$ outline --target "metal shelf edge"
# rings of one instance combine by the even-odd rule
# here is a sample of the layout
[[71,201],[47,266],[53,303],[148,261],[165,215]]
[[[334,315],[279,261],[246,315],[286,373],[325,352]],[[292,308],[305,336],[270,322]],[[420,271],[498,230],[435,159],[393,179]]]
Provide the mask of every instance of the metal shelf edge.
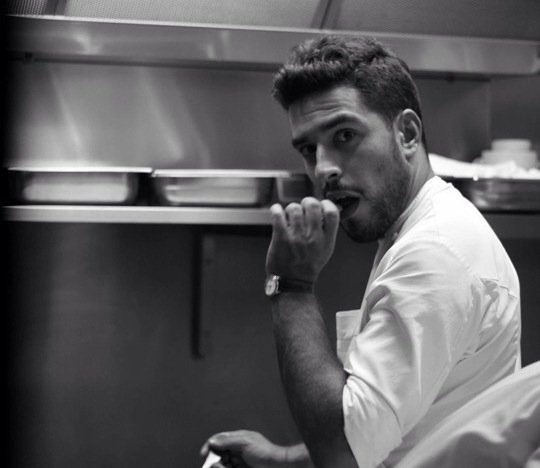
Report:
[[[270,214],[268,208],[174,207],[146,206],[111,206],[21,205],[3,207],[4,221],[19,222],[83,223],[157,224],[212,225],[270,225]],[[521,239],[540,239],[540,213],[482,213],[500,238]]]
[[98,206],[34,205],[27,205],[23,206],[4,206],[4,220],[20,222],[47,222],[86,223],[181,224],[248,225],[265,225],[270,223],[270,215],[267,208],[219,208],[197,207],[166,207],[144,206]]

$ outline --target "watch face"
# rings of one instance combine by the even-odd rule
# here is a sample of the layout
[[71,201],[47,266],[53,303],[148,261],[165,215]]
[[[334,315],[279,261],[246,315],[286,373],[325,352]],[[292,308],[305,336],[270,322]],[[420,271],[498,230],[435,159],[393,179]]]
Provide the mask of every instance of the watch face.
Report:
[[275,276],[277,275],[273,275],[269,277],[268,277],[265,284],[265,293],[268,297],[269,296],[275,295],[278,291],[278,283],[279,277]]

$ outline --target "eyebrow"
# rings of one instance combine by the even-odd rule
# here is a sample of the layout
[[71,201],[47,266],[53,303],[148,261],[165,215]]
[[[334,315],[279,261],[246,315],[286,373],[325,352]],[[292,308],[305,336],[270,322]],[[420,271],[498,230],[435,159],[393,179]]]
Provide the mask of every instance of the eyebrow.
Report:
[[[320,125],[315,129],[318,131],[326,131],[330,129],[343,123],[354,122],[363,125],[362,121],[357,115],[353,114],[346,112],[348,113],[342,113],[331,118]],[[295,147],[303,143],[307,139],[305,135],[301,135],[292,139],[292,145]]]

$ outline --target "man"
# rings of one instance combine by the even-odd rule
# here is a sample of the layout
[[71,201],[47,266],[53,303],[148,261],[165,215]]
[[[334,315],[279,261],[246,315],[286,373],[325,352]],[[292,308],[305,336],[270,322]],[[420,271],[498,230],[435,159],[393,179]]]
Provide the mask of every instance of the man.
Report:
[[[306,170],[316,188],[318,199],[310,197],[282,208],[279,204],[271,207],[273,233],[266,264],[278,359],[289,407],[305,443],[294,447],[276,447],[259,434],[247,431],[216,434],[203,446],[203,455],[210,449],[222,454],[221,466],[270,466],[367,467],[393,466],[442,419],[520,366],[520,305],[518,276],[501,244],[480,213],[449,184],[434,175],[429,163],[417,89],[404,62],[374,40],[330,35],[299,44],[274,79],[274,95],[288,113],[294,146],[304,159]],[[337,313],[337,357],[329,342],[313,287],[321,270],[332,254],[339,222],[349,237],[358,242],[379,241],[379,246],[360,310]]]

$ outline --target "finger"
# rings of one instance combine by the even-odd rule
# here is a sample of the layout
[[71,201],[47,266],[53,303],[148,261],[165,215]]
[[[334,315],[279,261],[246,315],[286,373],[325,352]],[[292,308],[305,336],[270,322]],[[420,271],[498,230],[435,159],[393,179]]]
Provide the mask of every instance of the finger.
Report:
[[325,199],[321,203],[323,213],[324,225],[323,227],[326,233],[331,236],[335,236],[339,225],[339,221],[340,217],[338,208],[332,201]]
[[243,468],[247,466],[243,459],[241,457],[232,455],[231,458],[230,462],[234,468]]
[[273,227],[273,235],[276,237],[281,238],[286,235],[287,227],[286,217],[283,208],[280,204],[275,204],[270,207],[271,222]]
[[216,434],[209,438],[208,443],[212,450],[220,454],[223,458],[228,459],[230,451],[240,451],[245,445],[246,439],[243,431],[233,431],[229,432],[224,432]]
[[206,457],[208,454],[210,449],[208,441],[206,441],[203,445],[200,450],[200,454],[202,457]]
[[286,207],[285,212],[288,226],[293,233],[300,233],[304,232],[305,228],[304,215],[302,206],[298,203],[291,203]]
[[320,230],[322,226],[323,214],[321,205],[319,201],[313,197],[307,197],[302,200],[301,204],[303,209],[305,221],[306,229],[309,234],[316,232]]

